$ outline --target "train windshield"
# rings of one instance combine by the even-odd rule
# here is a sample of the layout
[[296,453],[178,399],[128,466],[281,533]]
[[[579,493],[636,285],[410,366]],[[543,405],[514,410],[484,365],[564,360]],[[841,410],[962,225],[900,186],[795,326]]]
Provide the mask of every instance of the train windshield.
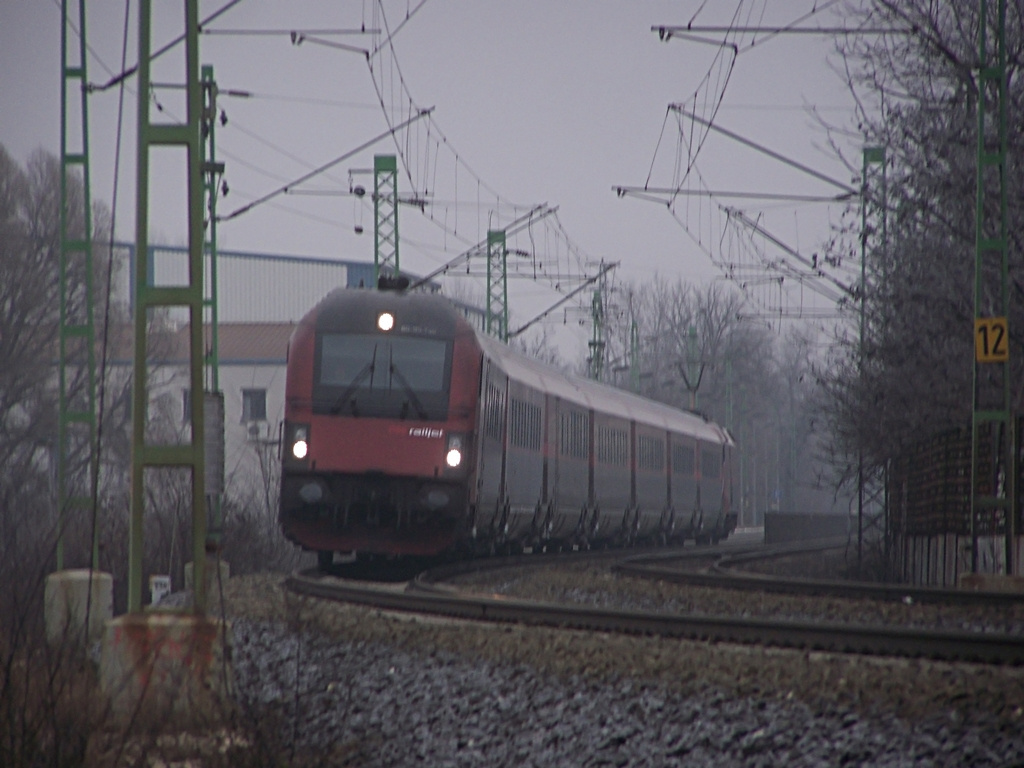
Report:
[[450,368],[451,346],[448,341],[429,338],[374,334],[338,334],[324,333],[320,335],[318,371],[314,397],[314,411],[357,416],[429,420],[439,420],[447,417],[448,372]]

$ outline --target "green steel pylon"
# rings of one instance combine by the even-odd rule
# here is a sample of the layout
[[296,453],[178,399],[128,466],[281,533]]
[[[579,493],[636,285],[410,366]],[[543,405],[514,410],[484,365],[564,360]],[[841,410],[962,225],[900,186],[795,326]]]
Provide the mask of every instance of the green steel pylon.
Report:
[[[59,267],[59,405],[56,459],[59,526],[57,544],[57,570],[64,570],[64,537],[69,513],[75,511],[96,512],[97,451],[96,378],[94,306],[94,280],[89,157],[86,52],[85,0],[77,1],[77,19],[69,19],[69,0],[62,1],[61,64],[62,81],[61,96],[60,262]],[[79,171],[84,194],[81,200],[73,200],[69,192],[69,181]],[[91,567],[95,570],[99,568],[98,527],[93,524]],[[80,100],[78,113],[69,112],[69,104],[76,96]],[[77,39],[69,38],[71,24],[77,24]],[[71,126],[76,114],[78,123],[77,130]]]
[[635,317],[631,315],[629,334],[629,358],[630,388],[632,392],[639,393],[640,389],[640,358],[639,329]]
[[[207,466],[205,479],[210,515],[206,551],[219,552],[223,541],[224,437],[224,399],[219,387],[219,323],[218,290],[217,211],[217,201],[225,164],[216,160],[217,86],[211,64],[201,67],[203,94],[202,134],[202,182],[207,218],[205,227],[204,262],[206,268],[203,298],[203,324],[210,334],[203,362],[207,389],[203,394],[202,402],[206,432],[204,436]],[[192,397],[193,407],[200,402],[198,398]]]
[[216,110],[217,88],[211,65],[204,65],[201,70],[203,90],[202,145],[202,168],[203,190],[207,216],[205,228],[206,236],[204,247],[207,280],[204,286],[204,323],[209,321],[210,341],[204,360],[208,388],[212,391],[219,391],[219,347],[217,285],[217,201],[220,181],[224,170],[224,164],[216,161]]
[[[861,235],[861,257],[859,335],[859,363],[862,374],[865,364],[865,348],[867,328],[866,320],[867,274],[867,256],[870,239],[873,247],[887,248],[887,194],[885,164],[886,158],[885,148],[880,146],[866,146],[862,150]],[[857,511],[858,573],[863,566],[864,530],[864,499],[865,483],[863,449],[858,454]],[[887,257],[883,254],[883,265]]]
[[[976,253],[974,308],[975,355],[973,384],[972,459],[970,527],[972,573],[979,568],[978,536],[984,532],[994,537],[1001,525],[1005,533],[1005,572],[1014,573],[1014,544],[1016,524],[1016,469],[1009,358],[1009,300],[1007,215],[1007,90],[1005,28],[1006,0],[997,0],[994,19],[987,0],[979,0],[977,134]],[[991,35],[995,37],[994,57],[989,45]],[[983,443],[991,446],[991,451],[983,451]]]
[[397,181],[397,160],[395,155],[376,155],[374,159],[374,211],[375,219],[374,242],[374,286],[376,287],[381,274],[396,276],[400,275],[399,255]]
[[[139,9],[137,191],[134,344],[132,419],[132,462],[128,602],[128,612],[140,612],[142,603],[144,482],[146,468],[186,467],[191,473],[193,563],[196,613],[206,612],[206,568],[204,547],[206,536],[204,424],[204,408],[195,403],[191,410],[189,443],[179,444],[149,444],[146,433],[148,403],[147,368],[147,320],[149,311],[165,307],[184,307],[188,309],[189,369],[190,393],[203,392],[203,338],[202,333],[203,295],[203,203],[201,164],[202,87],[198,61],[198,0],[186,0],[184,13],[186,123],[151,123],[150,114],[151,0],[140,0]],[[153,147],[172,147],[187,152],[187,201],[189,256],[189,284],[168,286],[155,285],[149,260],[140,257],[148,250],[150,155]]]
[[485,332],[495,336],[504,342],[508,341],[507,259],[506,232],[502,230],[489,230],[487,234],[487,311],[485,321]]
[[602,277],[592,295],[592,338],[589,344],[590,357],[589,362],[589,377],[594,380],[601,381],[603,376],[605,345],[604,335],[605,327],[605,314],[603,297],[604,291],[604,278]]

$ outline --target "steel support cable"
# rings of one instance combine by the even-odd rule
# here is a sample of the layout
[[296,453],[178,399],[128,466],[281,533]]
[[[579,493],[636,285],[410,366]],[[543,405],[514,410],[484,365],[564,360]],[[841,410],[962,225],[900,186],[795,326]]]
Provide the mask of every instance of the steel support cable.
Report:
[[[479,187],[485,190],[499,202],[503,201],[514,209],[525,209],[531,206],[515,203],[506,199],[499,192],[488,184],[462,157],[453,147],[433,116],[429,116],[428,123],[431,129],[437,134],[438,138],[435,142],[435,146],[439,148],[442,144],[450,149],[457,164],[463,167],[477,183]],[[371,79],[378,97],[378,105],[384,113],[385,119],[390,126],[391,117],[388,111],[380,84],[375,76],[372,64],[368,62]],[[394,56],[396,69],[400,85],[406,97],[410,103],[415,103],[397,63],[397,57]],[[406,171],[406,175],[415,190],[416,184],[409,169],[409,163],[399,144],[395,143],[403,162],[403,167]],[[436,158],[435,160],[435,177],[436,175]]]
[[[373,59],[380,50],[386,45],[391,52],[391,65],[397,74],[397,78],[401,89],[411,105],[414,103],[410,92],[405,81],[392,44],[393,34],[390,32],[382,3],[378,3],[380,17],[387,36],[374,50],[374,57],[367,50],[365,61],[386,122],[390,127],[392,123],[392,110],[388,109],[381,89],[381,85],[375,77]],[[397,138],[392,134],[395,140],[394,142],[399,155],[402,159],[402,165],[411,186],[416,190],[416,185],[411,173],[408,160]],[[417,10],[426,1],[422,0]]]
[[[671,198],[676,196],[691,197],[732,198],[801,203],[832,203],[845,202],[851,198],[850,193],[839,193],[835,195],[804,195],[764,192],[747,192],[736,190],[715,190],[705,189],[699,190],[681,189],[676,187],[620,186],[610,188],[620,197],[629,196],[669,205],[673,202]],[[657,195],[669,195],[669,199],[654,197]]]
[[[738,48],[736,44],[729,42],[730,30],[737,19],[743,3],[739,3],[734,11],[732,22],[726,30],[724,38],[718,45],[720,49],[692,96],[695,112],[698,97],[703,89],[706,94],[711,85],[712,75],[716,68],[719,70],[719,81],[716,85],[717,95],[714,105],[710,110],[712,123],[720,108],[738,56]],[[697,142],[695,148],[693,140],[688,142],[688,154],[686,166],[686,170],[676,184],[681,185],[689,175],[699,155],[707,136],[706,130]],[[728,64],[726,73],[723,81],[721,73],[723,66],[721,59],[722,51],[728,47],[732,52],[732,57]],[[705,94],[705,110],[707,110],[707,99]],[[682,124],[679,132],[684,135]],[[691,137],[696,133],[691,128]],[[652,169],[654,163],[652,159]],[[649,172],[648,183],[650,178]]]
[[217,221],[227,221],[237,217],[281,194],[287,193],[290,188],[301,184],[315,177],[393,134],[415,121],[433,112],[433,107],[420,112],[407,120],[367,141],[353,149],[341,155],[287,184],[257,199],[225,216],[218,216]]
[[782,34],[879,34],[890,33],[897,30],[867,28],[849,30],[845,28],[801,28],[796,26],[837,4],[841,0],[831,0],[820,6],[816,6],[810,11],[786,25],[777,27],[749,26],[735,26],[693,25],[696,14],[685,27],[667,26],[652,26],[651,31],[657,32],[662,40],[678,39],[706,43],[715,42],[705,38],[695,38],[691,37],[692,32],[714,34],[721,33],[742,35],[763,33],[767,36],[759,41],[755,39],[736,51],[741,54]]
[[[463,262],[467,262],[474,256],[485,254],[488,241],[484,240],[475,244],[470,248],[452,259],[437,269],[425,276],[410,285],[408,290],[412,290],[427,283],[436,277],[449,271]],[[557,207],[553,208],[542,204],[535,207],[509,224],[505,229],[506,236],[516,233],[525,227],[531,226],[534,219],[540,220],[557,211]]]
[[[379,59],[378,53],[386,46],[391,50],[392,67],[397,75],[397,84],[412,110],[415,104],[394,51],[392,40],[399,30],[424,4],[423,0],[394,31],[390,29],[382,5],[375,6],[375,16],[379,15],[382,27],[388,35],[387,39],[377,46],[371,54],[357,49],[364,54],[378,101],[390,130],[406,176],[413,188],[418,188],[412,174],[412,165],[408,156],[412,152],[408,148],[403,152],[403,144],[398,140],[397,132],[411,121],[395,126],[388,105],[388,96],[384,91],[385,86],[376,75],[373,59]],[[430,128],[434,129],[438,137],[435,141],[435,146],[439,149],[442,143],[452,151],[456,162],[456,191],[457,187],[458,166],[462,166],[477,183],[478,211],[480,207],[480,191],[485,190],[494,197],[500,210],[503,201],[515,212],[528,207],[507,201],[504,197],[486,183],[460,156],[453,148],[433,117],[428,117],[428,135],[427,142],[429,151]],[[471,248],[466,254],[462,254],[432,273],[431,277],[446,271],[454,264],[474,253],[475,249]],[[449,234],[458,239],[457,228],[450,232],[446,222],[439,221],[433,214],[428,214],[427,219]],[[332,47],[349,50],[353,47],[314,38],[306,38],[311,42]],[[564,230],[559,223],[560,230],[576,258],[580,265],[580,250],[572,244]],[[429,169],[430,163],[429,158],[424,158],[423,167]],[[537,208],[532,208],[527,215],[528,219]],[[437,159],[435,155],[434,165],[436,174]],[[406,145],[410,140],[407,135]]]
[[[388,39],[366,57],[368,67],[380,107],[389,126],[392,126],[392,119],[386,103],[382,85],[375,76],[372,60],[386,44],[391,47],[394,68],[398,75],[398,82],[401,89],[410,105],[415,104],[390,42],[398,31],[424,3],[422,2],[392,33],[381,8],[379,13],[384,27],[389,33]],[[453,153],[457,167],[462,166],[477,183],[478,191],[483,188],[494,197],[499,207],[503,202],[514,210],[524,210],[530,207],[506,200],[502,195],[484,181],[461,157],[453,148],[434,118],[430,115],[428,122],[427,153],[429,153],[430,131],[436,133],[438,137],[435,141],[434,176],[436,180],[437,157],[442,143]],[[412,176],[410,161],[396,137],[395,144],[407,177],[414,190],[418,187]],[[439,221],[432,213],[427,215],[427,219],[449,234],[465,243],[469,243],[469,239],[459,238],[457,230],[457,218],[453,229],[449,229],[446,222]],[[425,154],[424,167],[429,169],[430,163],[429,157]],[[458,170],[456,170],[456,198]],[[424,197],[427,191],[424,187]]]
[[[97,471],[93,474],[91,496],[93,537],[95,541],[98,523],[99,469],[102,465],[102,450],[105,418],[106,375],[107,371],[111,306],[113,265],[119,185],[120,150],[123,132],[125,83],[122,79],[119,90],[117,120],[115,135],[114,167],[111,211],[110,240],[108,246],[106,285],[104,300],[103,325],[100,348],[100,365],[98,387],[98,399],[96,421],[96,453]],[[125,9],[121,66],[123,70],[126,65],[129,33],[131,0],[125,0]],[[92,215],[88,210],[85,215]],[[90,601],[92,596],[90,588]]]
[[[716,27],[713,31],[724,33],[722,42],[702,39],[698,41],[715,43],[723,48],[728,47],[733,51],[733,57],[725,82],[721,84],[719,95],[710,119],[700,118],[694,113],[688,113],[692,122],[696,121],[702,123],[710,130],[715,128],[714,121],[722,102],[736,59],[740,53],[753,48],[757,41],[753,42],[741,49],[738,43],[729,41],[735,34],[742,34],[759,29],[736,26],[742,3],[733,14],[733,23],[725,27]],[[695,145],[692,141],[688,143],[691,150],[688,156],[686,171],[679,180],[677,187],[681,189],[682,183],[688,178],[709,132],[705,131]],[[651,27],[652,31],[658,32],[662,40],[669,40],[674,35],[693,28],[693,22],[704,6],[702,5],[691,19],[686,28],[662,26]],[[814,8],[809,12],[794,20],[791,24],[774,31],[770,37],[796,25],[836,4],[839,0],[830,0],[824,5]],[[711,72],[715,65],[714,61],[702,81],[710,85]],[[653,158],[645,187],[649,185],[655,160]],[[661,135],[655,150],[655,159],[661,142]],[[694,94],[694,103],[696,108],[696,98],[701,86]],[[667,111],[671,111],[675,105],[670,105]],[[691,129],[691,136],[697,133]],[[680,132],[684,132],[680,123]]]
[[[802,264],[815,272],[819,269],[815,264],[748,217],[741,211],[734,209],[726,209],[727,216],[738,220],[741,224],[765,238],[789,255],[798,260]],[[851,297],[854,293],[854,288],[826,275],[819,275]]]
[[282,28],[274,29],[219,29],[213,30],[200,28],[200,34],[219,36],[280,36],[284,35],[309,36],[337,36],[371,34],[379,34],[380,30],[371,28],[347,29],[334,28],[318,29],[286,29]]
[[[121,74],[114,77],[104,85],[89,84],[87,87],[90,92],[97,91],[103,92],[138,72],[138,63],[131,68],[123,69]],[[199,31],[202,32],[203,26],[215,20],[241,2],[243,0],[230,0],[224,6],[199,22]],[[183,33],[149,56],[151,61],[153,61],[185,40],[187,33]]]
[[[477,183],[478,213],[481,206],[480,202],[480,190],[485,190],[494,197],[499,206],[503,201],[514,211],[525,209],[525,206],[508,201],[499,193],[491,187],[452,149],[457,164],[462,166]],[[423,279],[416,284],[421,284],[427,280],[450,269],[454,265],[476,253],[479,246],[475,246],[468,251],[460,255]],[[559,221],[558,228],[567,245],[576,257],[578,266],[582,269],[579,248],[573,244]],[[438,147],[442,141],[448,148],[452,146],[432,115],[428,118],[429,124],[434,128],[438,136]],[[386,119],[390,120],[384,102],[381,86],[373,76],[373,70],[371,65],[370,70],[372,79]],[[402,153],[400,145],[396,142],[407,176],[415,189],[416,185],[409,172],[410,165],[407,159]],[[529,210],[525,217],[526,225],[529,226],[539,208],[543,208],[547,206],[535,206]],[[411,103],[412,99],[400,70],[396,65],[399,76],[399,81],[403,90]],[[511,232],[511,228],[524,220],[524,217],[518,217],[509,227],[505,227],[507,235]],[[432,215],[427,218],[441,226]],[[458,235],[452,232],[453,237]],[[518,226],[515,231],[522,227]],[[550,211],[555,212],[557,208]]]
[[[268,148],[277,152],[286,158],[313,171],[317,167],[275,143],[263,138],[243,125],[238,124],[236,120],[232,120],[230,124],[235,129]],[[250,163],[247,167],[253,170],[262,173],[270,178],[275,178],[280,181],[285,181],[282,177],[260,169]],[[325,173],[326,178],[338,184],[346,183]],[[222,154],[235,161],[239,161],[238,157],[232,157],[220,149]]]
[[620,264],[617,262],[605,265],[597,274],[587,279],[575,289],[544,311],[514,331],[508,332],[508,339],[511,339],[525,331],[535,323],[542,319],[569,300],[577,295],[590,285],[598,280],[608,272],[616,267]]
[[[400,87],[410,103],[413,103],[412,95],[404,78],[391,41],[400,28],[421,8],[425,0],[418,5],[410,12],[399,27],[391,31],[385,15],[383,6],[378,2],[379,12],[383,27],[388,34],[388,39],[381,43],[374,51],[375,56],[386,44],[391,50],[392,56]],[[470,175],[477,183],[477,195],[479,200],[481,189],[485,190],[494,197],[499,209],[504,201],[514,211],[524,210],[528,207],[507,201],[503,196],[490,186],[460,157],[458,153],[452,150],[457,163],[463,166]],[[390,121],[390,117],[387,113],[381,88],[374,75],[374,69],[368,57],[368,65],[377,95],[385,112],[385,118]],[[447,138],[434,118],[430,116],[428,126],[436,130],[437,134],[446,146],[451,146]],[[402,158],[407,177],[415,189],[416,185],[411,175],[409,161],[401,151],[401,147],[396,140],[396,145]],[[579,263],[578,249],[571,245],[571,241],[559,222],[559,227],[563,236],[570,245],[576,255]],[[436,220],[430,215],[431,221]],[[440,140],[436,145],[440,147]],[[478,203],[478,216],[480,207]]]
[[[103,70],[107,72],[112,77],[114,77],[114,72],[103,60],[92,46],[86,43],[85,49]],[[76,23],[72,20],[68,18],[67,22],[70,29],[77,34],[81,31]],[[63,13],[63,9],[62,0],[52,0],[53,4]],[[87,83],[86,87],[91,91],[93,87]]]
[[859,191],[842,182],[832,178],[827,175],[774,151],[740,135],[716,125],[687,111],[681,104],[670,104],[669,108],[707,126],[709,130],[715,131],[742,144],[758,151],[793,168],[838,188],[850,196],[858,195]]
[[[692,138],[695,133],[691,127],[691,140],[687,142],[688,152],[686,169],[679,181],[679,185],[689,177],[690,173],[694,167],[710,131],[706,130],[699,138],[695,147]],[[720,89],[718,98],[712,111],[710,119],[697,119],[694,112],[691,119],[706,125],[710,130],[712,126],[720,108],[735,65],[736,58],[735,53],[729,64],[728,71]],[[669,104],[666,110],[670,113],[674,111],[679,112],[675,104]],[[686,136],[683,126],[679,124],[680,135]],[[696,93],[694,93],[694,102],[696,107]],[[710,84],[710,70],[707,79]]]

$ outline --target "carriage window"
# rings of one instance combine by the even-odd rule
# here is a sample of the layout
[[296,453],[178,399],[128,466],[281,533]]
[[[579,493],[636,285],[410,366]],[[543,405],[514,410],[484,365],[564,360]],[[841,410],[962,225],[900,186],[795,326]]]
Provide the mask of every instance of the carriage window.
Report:
[[650,471],[662,471],[664,468],[664,443],[662,439],[641,435],[637,437],[638,464],[638,468]]
[[715,449],[703,449],[701,455],[701,476],[705,479],[719,479],[721,472],[721,456],[719,451]]
[[672,447],[672,469],[674,474],[690,476],[692,477],[695,472],[695,450],[693,446],[687,445],[674,444]]
[[589,455],[588,422],[587,414],[575,411],[568,411],[560,414],[560,450],[562,455],[585,460]]
[[513,446],[539,450],[541,446],[541,408],[534,404],[512,398],[510,402],[510,442]]
[[604,426],[599,426],[597,432],[597,455],[598,461],[609,464],[623,466],[627,464],[628,458],[628,436],[627,431]]
[[485,397],[485,428],[487,436],[496,440],[502,440],[503,417],[503,393],[494,383],[488,382]]

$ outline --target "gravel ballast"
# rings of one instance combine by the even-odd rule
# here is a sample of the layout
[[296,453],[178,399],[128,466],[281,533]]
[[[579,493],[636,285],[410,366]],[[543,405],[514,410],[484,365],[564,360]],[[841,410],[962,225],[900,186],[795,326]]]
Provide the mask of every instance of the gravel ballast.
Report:
[[235,676],[238,695],[260,741],[255,748],[294,756],[299,763],[340,765],[647,766],[854,765],[891,766],[1024,766],[1024,669],[858,656],[421,618],[293,596],[282,591],[279,578],[264,575],[231,579],[226,586],[226,611],[233,623]]
[[605,566],[567,561],[524,569],[481,572],[457,578],[453,583],[471,590],[531,600],[577,604],[609,609],[626,609],[678,614],[726,615],[801,621],[908,627],[956,631],[995,632],[1021,636],[1024,643],[1024,599],[1008,604],[946,604],[931,602],[919,603],[908,597],[902,600],[884,600],[797,596],[760,591],[679,585],[656,580],[616,576]]

